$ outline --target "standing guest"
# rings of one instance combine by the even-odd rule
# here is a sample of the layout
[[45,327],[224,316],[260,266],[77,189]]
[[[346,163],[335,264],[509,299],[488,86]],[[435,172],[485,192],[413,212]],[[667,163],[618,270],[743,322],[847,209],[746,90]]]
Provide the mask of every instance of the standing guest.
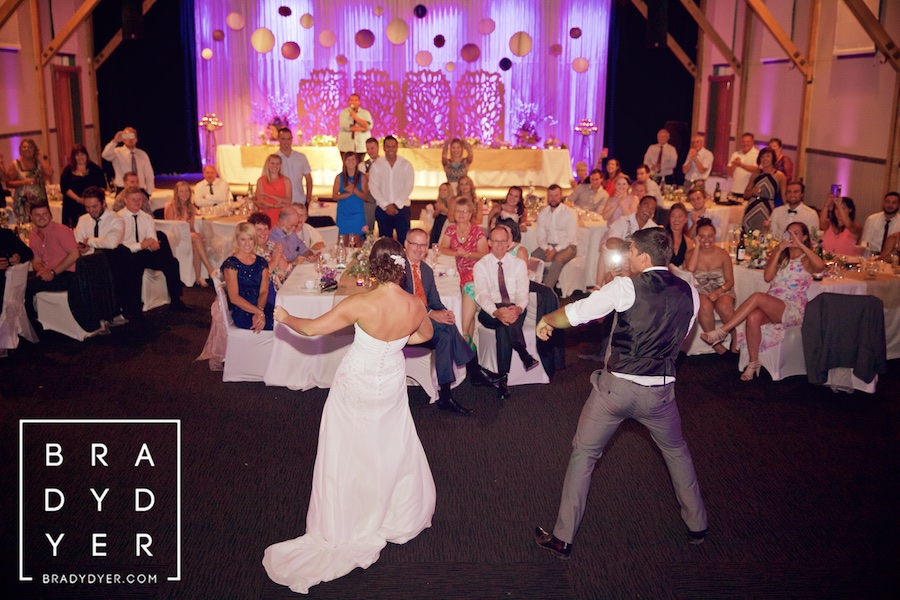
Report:
[[826,204],[821,213],[819,228],[823,233],[823,250],[832,254],[853,255],[858,254],[857,245],[863,227],[855,222],[855,203],[850,197],[837,197],[829,195]]
[[395,232],[401,245],[405,242],[406,233],[410,226],[410,197],[414,184],[414,171],[410,161],[398,156],[398,140],[392,136],[387,136],[383,141],[384,157],[373,163],[369,172],[369,188],[377,204],[375,217],[378,224],[379,236],[392,238]]
[[257,182],[255,201],[258,207],[266,209],[278,209],[290,206],[293,195],[293,183],[290,177],[286,176],[283,169],[283,159],[280,153],[275,153],[267,157],[264,165],[263,174]]
[[[379,157],[379,145],[377,139],[371,137],[365,141],[366,153],[365,161],[360,166],[360,170],[368,176],[372,165]],[[365,199],[364,211],[366,219],[367,231],[374,232],[375,227],[375,214],[377,205],[370,188]]]
[[6,207],[7,203],[6,197],[8,194],[4,187],[8,179],[7,167],[5,163],[5,158],[2,152],[0,152],[0,208]]
[[312,261],[316,255],[300,239],[296,232],[299,225],[299,213],[290,206],[280,210],[276,226],[271,230],[270,239],[273,243],[281,245],[286,259],[289,263],[295,265],[308,260]]
[[343,159],[343,170],[335,178],[333,186],[332,196],[337,202],[336,222],[340,235],[349,237],[351,247],[356,247],[360,245],[360,239],[366,232],[366,223],[364,211],[364,200],[368,195],[368,186],[367,177],[358,170],[358,159],[356,154],[352,152],[346,152]]
[[[811,248],[808,228],[803,223],[795,222],[788,226],[789,240],[782,239],[775,250],[770,253],[763,277],[770,285],[767,292],[755,292],[736,309],[732,317],[719,328],[701,334],[701,338],[712,346],[720,342],[741,323],[745,323],[745,334],[738,334],[739,343],[746,344],[749,356],[749,363],[741,377],[741,381],[752,381],[760,372],[759,352],[779,344],[784,340],[784,328],[801,325],[808,300],[807,292],[812,280],[811,274],[821,272],[825,266],[824,262]],[[771,324],[775,327],[762,327]]]
[[[138,175],[138,187],[149,197],[155,189],[154,177],[154,171],[148,155],[144,150],[137,148],[138,138],[136,129],[132,127],[127,127],[115,134],[114,139],[107,144],[101,153],[101,157],[111,163],[115,172],[114,181],[118,193],[122,191],[125,186],[124,177],[126,173],[131,172]],[[117,147],[120,143],[124,145]]]
[[449,142],[445,141],[442,150],[442,164],[448,181],[454,189],[457,195],[464,195],[458,192],[457,183],[460,178],[466,176],[471,165],[474,159],[474,152],[471,146],[464,140],[457,138]]
[[439,389],[437,408],[465,415],[471,414],[473,410],[460,404],[453,398],[451,388],[456,379],[454,366],[466,366],[470,383],[475,386],[493,385],[499,381],[500,377],[479,367],[474,353],[464,339],[455,323],[455,315],[443,305],[436,286],[433,271],[423,260],[428,250],[428,237],[424,230],[416,228],[408,232],[405,249],[407,260],[404,288],[423,302],[431,319],[434,333],[428,345],[434,349],[434,361]]
[[757,158],[760,169],[759,173],[744,193],[744,197],[749,200],[744,212],[742,224],[746,230],[764,230],[768,225],[773,208],[781,205],[785,182],[784,174],[776,170],[774,164],[775,154],[770,148],[764,148],[759,153]]
[[85,146],[79,144],[72,147],[67,166],[63,169],[60,179],[60,190],[63,196],[62,223],[70,228],[74,228],[81,215],[86,213],[82,196],[86,188],[94,186],[104,188],[105,180],[102,169],[99,165],[91,161]]
[[360,96],[354,93],[349,96],[348,107],[342,109],[339,115],[339,125],[340,129],[337,141],[338,148],[343,160],[349,152],[356,155],[358,163],[362,162],[366,152],[366,141],[373,126],[373,121],[370,111],[360,107]]
[[203,179],[194,186],[194,196],[196,207],[214,206],[218,204],[226,203],[232,201],[232,195],[228,183],[219,177],[215,165],[210,164],[205,166],[202,171]]
[[609,194],[605,190],[602,185],[602,175],[601,171],[595,169],[590,173],[588,181],[578,185],[569,198],[570,203],[578,208],[592,212],[601,213],[609,198]]
[[817,229],[820,221],[819,215],[817,211],[804,203],[805,185],[797,180],[786,184],[784,200],[785,204],[774,209],[770,218],[770,224],[771,233],[777,238],[782,236],[790,222],[803,222],[811,232]]
[[258,240],[255,225],[243,221],[235,228],[235,247],[232,255],[226,258],[221,267],[225,282],[233,322],[237,327],[258,333],[263,330],[272,330],[274,305],[267,303],[270,282],[268,264],[266,260],[255,253]]
[[511,186],[503,202],[494,205],[488,214],[488,226],[491,230],[498,219],[510,219],[516,222],[519,226],[520,231],[526,231],[528,226],[528,217],[524,202],[522,188],[518,186]]
[[[626,180],[630,179],[626,176],[621,168],[619,160],[614,157],[609,157],[606,162],[605,169],[600,170],[603,174],[603,187],[604,189],[610,197],[614,195],[616,182],[620,177],[624,177]],[[598,168],[600,166],[598,160]]]
[[2,314],[3,308],[3,299],[5,291],[6,275],[7,270],[11,267],[32,260],[34,255],[32,250],[27,246],[13,230],[5,228],[0,228],[0,314]]
[[646,189],[645,193],[638,197],[643,197],[643,195],[650,195],[656,198],[658,204],[662,204],[662,194],[660,186],[651,177],[651,172],[650,167],[645,164],[640,164],[636,170],[636,178],[635,183],[643,183]]
[[434,222],[433,222],[429,241],[431,245],[438,244],[448,221],[450,206],[453,196],[452,188],[448,182],[440,184],[438,192],[438,197],[434,205]]
[[547,265],[543,279],[543,284],[552,289],[556,287],[562,268],[577,255],[577,216],[574,210],[562,203],[562,193],[560,187],[556,184],[552,184],[548,189],[548,206],[541,210],[537,217],[537,242],[538,246],[532,253],[532,257],[543,260]]
[[[128,172],[122,177],[126,188],[136,187],[140,190],[139,179],[137,173]],[[123,189],[116,196],[112,209],[115,213],[121,210],[125,207],[125,194]],[[149,202],[149,197],[141,190],[143,196],[141,210],[142,210],[153,217],[154,215]]]
[[178,312],[189,312],[189,308],[181,301],[182,291],[179,264],[165,238],[157,235],[154,219],[141,209],[143,194],[139,188],[125,188],[125,207],[117,213],[123,220],[125,227],[123,244],[131,253],[128,280],[124,285],[126,297],[121,299],[126,319],[142,314],[141,288],[144,269],[149,268],[163,272],[170,297],[170,310]]
[[759,151],[755,146],[754,134],[747,132],[741,135],[740,148],[733,153],[726,168],[727,175],[733,179],[730,189],[730,195],[734,197],[743,196],[752,179],[759,170],[757,159]]
[[860,239],[860,244],[865,246],[868,253],[873,255],[881,254],[886,247],[890,247],[887,239],[900,231],[900,218],[896,218],[900,207],[900,195],[896,192],[888,192],[883,199],[883,210],[868,217],[865,222]]
[[689,235],[687,226],[688,220],[688,214],[684,205],[680,203],[676,203],[670,209],[668,222],[665,228],[673,238],[673,253],[671,264],[681,268],[685,260],[686,253],[690,250],[694,248],[694,242]]
[[665,129],[660,129],[657,134],[657,144],[651,144],[647,149],[645,153],[643,162],[650,167],[651,177],[660,181],[665,182],[667,178],[672,176],[678,160],[677,150],[673,146],[668,143],[670,138],[669,132]]
[[197,286],[208,287],[206,280],[201,276],[201,265],[205,267],[210,278],[214,278],[217,272],[208,258],[204,236],[195,230],[195,208],[190,185],[185,181],[180,181],[175,184],[173,198],[164,206],[164,219],[171,221],[183,221],[188,223],[192,246],[193,265],[195,270]]
[[294,204],[292,206],[298,217],[298,222],[296,230],[296,235],[305,246],[313,253],[319,253],[325,249],[325,243],[323,238],[319,231],[307,222],[308,218],[308,208],[302,204]]
[[685,189],[691,189],[702,184],[708,179],[711,174],[713,159],[714,158],[712,152],[705,148],[705,136],[701,134],[695,134],[691,139],[690,148],[687,156],[682,168],[685,178]]
[[629,245],[635,232],[646,229],[659,227],[653,219],[657,208],[656,200],[651,196],[644,196],[640,201],[635,212],[619,219],[612,223],[602,238],[599,251],[601,256],[598,261],[596,277],[596,288],[600,289],[604,285],[616,274],[628,275],[630,271],[628,260]]
[[282,245],[274,242],[270,239],[271,221],[267,214],[260,212],[255,212],[248,217],[248,223],[254,225],[257,235],[257,244],[255,253],[267,261],[270,279],[272,285],[266,302],[274,305],[275,294],[281,287],[295,267],[284,258],[284,251]]
[[288,204],[306,204],[312,201],[313,184],[310,165],[307,158],[303,153],[293,150],[292,146],[293,140],[293,134],[289,128],[285,127],[278,130],[279,149],[276,153],[282,158],[282,171],[285,177],[290,181],[289,198]]
[[787,181],[793,180],[793,164],[790,158],[783,154],[783,145],[781,139],[777,138],[773,138],[768,141],[768,146],[775,154],[774,166],[776,170],[782,173]]
[[702,219],[706,219],[710,220],[718,235],[721,228],[721,221],[719,216],[712,213],[708,206],[709,196],[705,186],[700,186],[691,190],[688,196],[692,209],[689,215],[689,230],[686,234],[692,238],[696,238],[698,225]]
[[21,141],[19,149],[21,156],[8,166],[6,186],[13,192],[13,209],[18,223],[29,223],[30,214],[29,203],[47,200],[46,189],[45,185],[51,181],[53,171],[48,161],[42,157],[36,143],[30,138],[26,138]]
[[48,202],[44,200],[37,200],[29,205],[29,218],[35,227],[29,239],[29,245],[33,254],[32,265],[34,275],[29,278],[26,285],[25,302],[26,311],[32,323],[37,321],[37,314],[34,305],[34,298],[37,293],[48,291],[67,291],[74,280],[75,264],[80,255],[78,246],[72,230],[61,224],[53,222]]
[[[735,283],[732,263],[728,251],[716,245],[716,231],[711,219],[701,219],[697,229],[697,246],[687,253],[684,268],[693,274],[696,289],[699,295],[700,305],[698,316],[698,322],[704,332],[714,331],[716,314],[724,322],[730,320],[734,313],[736,297],[734,290]],[[720,355],[727,351],[720,341],[712,347]],[[731,351],[737,351],[737,336],[732,334]]]
[[447,226],[439,246],[441,254],[454,257],[462,291],[462,331],[470,345],[474,331],[474,319],[477,308],[475,299],[473,267],[478,260],[488,253],[488,246],[483,229],[479,226],[472,224],[471,215],[473,208],[471,201],[467,198],[457,197],[454,203],[454,221]]
[[510,242],[510,232],[504,226],[498,226],[491,230],[489,242],[491,253],[481,258],[474,266],[474,283],[476,302],[481,308],[478,314],[478,321],[486,327],[495,330],[498,373],[501,377],[498,387],[499,400],[507,400],[510,395],[507,379],[513,351],[517,352],[527,372],[541,365],[528,351],[522,328],[529,299],[529,281],[527,267],[525,262],[508,253]]
[[681,344],[690,330],[697,313],[698,302],[696,290],[666,269],[672,251],[670,238],[661,228],[635,232],[630,249],[631,263],[639,274],[633,277],[622,277],[586,298],[547,315],[539,321],[536,332],[540,339],[547,340],[554,331],[580,325],[616,312],[617,317],[611,340],[611,352],[604,371],[595,371],[591,377],[592,391],[583,409],[572,444],[573,448],[566,473],[556,523],[551,533],[538,526],[534,532],[537,544],[562,560],[569,558],[585,509],[593,471],[607,444],[623,420],[631,418],[644,425],[663,454],[691,544],[701,544],[707,535],[707,517],[690,452],[682,436],[681,421],[675,399],[676,362]]
[[628,177],[623,174],[615,179],[612,193],[602,209],[601,215],[606,221],[610,225],[619,219],[633,214],[636,210],[640,199],[632,194],[629,194],[629,182]]

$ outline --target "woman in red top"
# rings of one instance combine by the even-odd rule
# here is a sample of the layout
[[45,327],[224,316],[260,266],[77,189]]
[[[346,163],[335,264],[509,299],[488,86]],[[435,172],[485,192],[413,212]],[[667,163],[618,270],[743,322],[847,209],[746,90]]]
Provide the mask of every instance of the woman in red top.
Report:
[[255,201],[258,207],[262,209],[284,208],[290,206],[292,195],[292,182],[282,174],[282,158],[277,154],[272,154],[267,157],[263,170],[263,174],[258,180]]

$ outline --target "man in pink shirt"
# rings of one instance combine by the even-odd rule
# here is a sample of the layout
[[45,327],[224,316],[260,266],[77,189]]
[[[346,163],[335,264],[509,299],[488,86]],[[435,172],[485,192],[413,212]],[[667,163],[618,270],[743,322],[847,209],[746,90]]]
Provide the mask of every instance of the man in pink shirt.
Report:
[[26,310],[31,320],[35,322],[37,317],[33,304],[34,295],[46,291],[67,291],[74,278],[75,264],[80,255],[77,242],[71,229],[53,221],[49,206],[46,199],[29,205],[29,211],[34,228],[29,241],[29,245],[34,254],[32,265],[35,273],[27,282],[25,302]]

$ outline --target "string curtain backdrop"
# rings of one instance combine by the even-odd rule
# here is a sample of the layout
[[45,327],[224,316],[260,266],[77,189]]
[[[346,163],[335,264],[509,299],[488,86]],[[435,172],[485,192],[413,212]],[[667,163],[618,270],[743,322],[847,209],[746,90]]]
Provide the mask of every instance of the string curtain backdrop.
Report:
[[[355,85],[384,90],[379,98],[362,97],[362,108],[376,107],[397,130],[387,131],[376,122],[374,132],[380,137],[392,132],[414,144],[436,141],[430,137],[446,131],[448,137],[477,137],[481,143],[542,146],[553,139],[569,147],[573,160],[595,160],[603,145],[602,130],[585,139],[574,128],[586,117],[601,125],[604,121],[607,52],[611,0],[481,0],[427,3],[408,0],[342,1],[315,1],[265,0],[253,3],[234,0],[195,2],[197,74],[197,121],[213,112],[224,126],[215,133],[218,144],[260,144],[261,134],[272,121],[302,128],[296,143],[309,143],[317,135],[337,136],[337,112],[346,105],[346,97],[335,99],[332,107],[305,107],[298,116],[297,97],[303,81],[306,91],[325,81],[343,95],[356,91]],[[435,126],[423,129],[422,109],[406,106],[407,97],[421,99],[429,90],[423,80],[443,95],[449,85],[450,106],[435,103]],[[206,136],[197,128],[202,155],[206,156]],[[385,108],[395,96],[398,105],[391,114]],[[494,100],[486,89],[491,86],[500,96]]]

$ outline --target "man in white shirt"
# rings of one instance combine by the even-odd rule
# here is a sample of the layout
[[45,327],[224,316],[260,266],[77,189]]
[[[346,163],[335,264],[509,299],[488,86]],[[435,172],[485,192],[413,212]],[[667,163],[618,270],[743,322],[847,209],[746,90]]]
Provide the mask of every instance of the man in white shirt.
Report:
[[398,143],[395,137],[388,136],[384,139],[383,146],[385,156],[372,164],[369,173],[369,189],[377,204],[375,215],[380,236],[392,237],[396,231],[398,241],[403,244],[410,225],[410,197],[414,184],[414,171],[410,161],[398,156]]
[[321,235],[318,230],[307,223],[308,215],[308,209],[306,205],[302,204],[294,204],[292,206],[298,216],[298,222],[295,234],[305,245],[310,250],[317,253],[325,249],[325,243]]
[[619,218],[611,224],[601,241],[596,280],[596,289],[601,288],[615,274],[623,274],[627,276],[629,272],[629,268],[626,251],[635,232],[645,229],[659,227],[653,219],[657,206],[656,200],[652,196],[646,195],[641,198],[636,212]]
[[222,179],[218,177],[216,166],[210,164],[203,167],[203,180],[197,183],[194,189],[194,201],[197,207],[212,206],[231,201],[232,195],[228,183]]
[[548,206],[541,210],[537,217],[536,230],[538,247],[532,253],[532,257],[538,258],[547,263],[543,279],[543,284],[553,289],[558,281],[560,273],[564,265],[573,259],[577,253],[577,241],[576,237],[577,223],[577,216],[574,210],[562,203],[562,195],[561,188],[556,184],[552,184],[548,189]]
[[759,169],[757,162],[759,151],[755,146],[754,134],[746,131],[741,137],[740,148],[731,155],[726,170],[727,175],[732,178],[732,183],[729,191],[730,195],[743,197],[744,192]]
[[342,110],[339,115],[339,125],[340,129],[337,140],[337,145],[342,157],[351,152],[356,153],[358,159],[361,164],[366,151],[366,142],[373,125],[373,120],[370,112],[360,107],[360,97],[356,93],[350,95],[347,107]]
[[182,291],[178,260],[174,258],[167,241],[163,244],[157,234],[153,218],[141,209],[142,194],[138,188],[131,187],[125,189],[125,207],[117,213],[124,222],[124,235],[122,244],[132,253],[128,272],[128,280],[124,285],[126,297],[121,300],[126,318],[139,317],[142,313],[141,293],[143,272],[146,268],[162,271],[165,277],[170,299],[170,310],[178,312],[187,312],[191,310],[181,301]]
[[307,158],[304,154],[292,149],[293,135],[289,128],[283,126],[278,133],[279,149],[277,153],[282,159],[282,174],[292,182],[292,204],[305,204],[312,201],[313,183],[311,173],[311,168]]
[[596,169],[590,172],[588,181],[578,184],[572,194],[570,195],[569,200],[573,205],[580,209],[600,213],[607,200],[609,199],[609,195],[602,186],[602,174],[600,170]]
[[100,251],[104,253],[110,268],[117,298],[120,305],[127,296],[129,279],[128,275],[131,264],[131,252],[121,244],[124,238],[125,226],[123,219],[113,211],[106,209],[106,197],[104,189],[93,186],[86,189],[82,196],[86,213],[79,218],[74,231],[80,254],[84,256]]
[[653,144],[649,146],[645,154],[643,162],[650,167],[651,174],[655,178],[665,182],[666,178],[672,176],[678,160],[677,151],[672,145],[668,144],[670,135],[666,129],[661,129],[657,134],[657,144]]
[[486,327],[495,330],[498,372],[503,378],[498,384],[498,397],[502,400],[510,398],[507,381],[513,350],[518,354],[526,370],[529,371],[539,366],[540,362],[528,353],[522,328],[529,299],[529,280],[526,262],[507,252],[511,241],[509,232],[504,226],[496,226],[490,232],[488,242],[491,252],[476,262],[473,269],[475,300],[481,308],[478,315],[479,322]]
[[898,208],[900,208],[900,195],[896,192],[890,192],[883,198],[883,211],[869,216],[865,222],[859,244],[866,246],[867,252],[871,255],[878,255],[883,251],[887,237],[896,233],[900,232],[900,218],[898,218]]
[[770,228],[772,233],[776,238],[780,238],[789,225],[794,222],[804,223],[811,233],[819,228],[820,221],[818,212],[804,203],[805,184],[798,181],[793,181],[786,186],[784,199],[785,204],[774,209],[770,218]]
[[[371,137],[365,141],[366,155],[366,160],[360,163],[360,171],[368,175],[372,165],[379,157],[379,145],[376,138]],[[367,227],[367,231],[374,231],[375,221],[375,213],[377,204],[369,188],[364,204],[364,211]]]
[[646,190],[645,193],[639,196],[648,195],[652,196],[656,199],[658,204],[662,202],[662,195],[660,187],[651,177],[651,171],[649,166],[645,164],[640,164],[636,170],[636,183],[640,183],[644,185]]
[[692,209],[689,213],[688,229],[687,235],[692,238],[696,238],[698,223],[701,219],[707,218],[711,221],[713,226],[716,230],[716,241],[720,241],[722,234],[721,220],[719,216],[713,214],[708,208],[708,195],[705,186],[700,186],[690,191],[688,199]]
[[[145,151],[136,147],[138,140],[136,129],[132,127],[127,127],[115,134],[114,139],[107,144],[102,151],[101,157],[111,163],[115,171],[114,183],[117,187],[117,191],[121,192],[126,185],[124,181],[125,174],[129,172],[136,173],[138,177],[140,187],[148,197],[152,194],[155,188],[154,183],[154,172],[149,157]],[[124,145],[118,147],[120,143]]]
[[692,137],[689,151],[682,168],[685,178],[685,188],[689,189],[709,178],[712,169],[713,159],[713,155],[709,150],[705,148],[705,136],[701,134],[696,134]]
[[573,448],[566,472],[556,523],[551,532],[537,526],[534,533],[537,545],[563,560],[570,557],[574,538],[584,514],[591,480],[596,463],[623,420],[634,419],[649,429],[664,458],[691,544],[702,544],[707,534],[707,515],[689,450],[683,438],[680,415],[675,401],[676,362],[681,344],[695,322],[699,306],[699,298],[696,289],[668,271],[666,266],[672,257],[672,239],[664,230],[652,229],[635,233],[629,249],[630,261],[638,275],[618,278],[589,297],[544,316],[535,330],[540,339],[547,340],[554,331],[584,324],[614,312],[618,315],[611,339],[609,357],[604,371],[595,371],[591,377],[592,390],[583,410],[572,444]]

